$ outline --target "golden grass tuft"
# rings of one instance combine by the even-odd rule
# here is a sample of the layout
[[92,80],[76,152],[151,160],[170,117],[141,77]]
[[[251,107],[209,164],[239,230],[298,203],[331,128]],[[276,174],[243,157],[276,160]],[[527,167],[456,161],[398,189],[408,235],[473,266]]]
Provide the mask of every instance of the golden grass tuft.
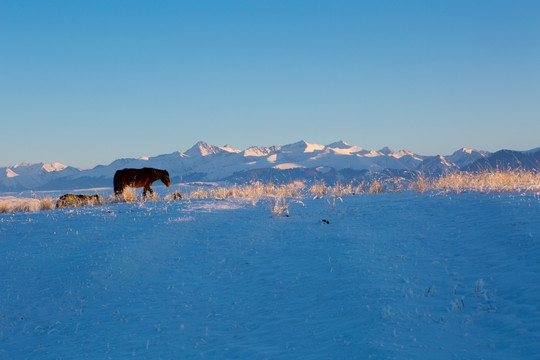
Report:
[[508,170],[497,170],[489,170],[478,172],[460,172],[444,174],[433,181],[432,185],[432,189],[442,191],[459,193],[463,191],[494,192],[540,192],[540,173],[520,169]]
[[0,213],[6,213],[29,212],[36,212],[42,210],[49,210],[54,208],[54,204],[51,197],[48,197],[40,199],[31,198],[11,199],[7,201],[0,201]]
[[283,213],[289,214],[289,205],[287,202],[285,197],[281,196],[277,196],[269,199],[270,203],[270,209],[272,216],[276,217],[280,217]]
[[56,207],[53,201],[52,197],[46,197],[39,200],[40,206],[40,210],[50,210]]
[[371,184],[369,188],[369,193],[374,194],[382,193],[383,191],[383,185],[380,181],[376,180],[374,180]]
[[0,214],[3,213],[8,213],[10,209],[9,204],[6,202],[0,202]]
[[480,172],[451,172],[432,177],[421,173],[416,174],[411,180],[400,178],[376,179],[365,181],[355,186],[351,184],[345,185],[337,183],[333,186],[329,186],[322,183],[313,184],[308,190],[308,194],[314,197],[339,198],[360,193],[369,194],[376,194],[386,192],[401,192],[406,188],[411,191],[422,193],[429,191],[449,192],[460,193],[466,191],[489,192],[527,192],[540,193],[540,172],[519,169],[517,170],[488,170]]
[[130,187],[127,187],[123,190],[122,195],[122,196],[125,202],[131,203],[132,202],[136,202],[138,198],[138,195],[136,190]]
[[328,187],[324,183],[319,183],[312,185],[309,189],[309,193],[314,197],[321,197],[327,195],[328,191]]
[[224,199],[229,198],[250,200],[252,203],[256,204],[260,198],[267,197],[299,197],[306,184],[300,182],[296,182],[284,185],[264,184],[258,181],[252,183],[241,185],[233,185],[230,187],[200,188],[191,191],[186,195],[186,199]]
[[[280,216],[289,210],[288,198],[300,198],[308,196],[326,199],[334,210],[338,201],[343,201],[343,197],[359,194],[376,194],[384,192],[401,192],[404,188],[421,193],[431,191],[436,193],[489,192],[540,193],[540,173],[536,171],[529,171],[521,169],[513,170],[501,170],[497,169],[477,172],[449,172],[433,178],[419,172],[412,180],[399,178],[373,179],[356,185],[337,183],[331,186],[321,182],[307,187],[304,182],[298,181],[287,184],[279,185],[257,181],[251,183],[226,187],[220,187],[198,188],[182,196],[178,192],[164,196],[164,200],[182,199],[224,199],[229,198],[247,200],[254,206],[262,199],[267,199],[273,216]],[[50,196],[39,199],[34,198],[8,199],[0,200],[0,213],[29,212],[44,210],[50,210],[54,208],[54,201]],[[135,189],[127,187],[124,191],[122,196],[124,202],[136,202],[139,198]],[[102,204],[113,204],[120,201],[112,194],[108,199],[103,199]],[[148,201],[154,201],[159,200],[159,196],[148,197]],[[92,203],[92,206],[100,203]]]
[[37,210],[32,206],[32,203],[28,201],[22,201],[15,203],[11,208],[11,212],[28,212]]
[[431,180],[427,176],[422,173],[417,173],[411,181],[409,187],[410,190],[413,190],[419,193],[423,193],[431,189]]

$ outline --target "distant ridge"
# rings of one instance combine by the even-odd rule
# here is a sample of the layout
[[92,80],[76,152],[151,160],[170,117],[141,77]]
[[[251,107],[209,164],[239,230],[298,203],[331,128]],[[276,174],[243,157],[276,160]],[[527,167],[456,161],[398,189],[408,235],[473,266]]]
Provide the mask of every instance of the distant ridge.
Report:
[[522,151],[502,150],[498,151],[492,154],[488,157],[484,157],[472,163],[465,166],[463,170],[472,171],[476,171],[492,169],[499,169],[503,170],[508,169],[515,169],[517,168],[527,170],[536,170],[540,169],[540,148],[535,149],[521,152]]
[[83,170],[58,163],[18,164],[13,166],[0,168],[0,192],[12,191],[70,189],[111,186],[113,177],[116,170],[128,167],[136,168],[151,167],[169,170],[172,182],[209,181],[245,182],[252,180],[279,182],[288,182],[298,179],[309,181],[323,181],[328,182],[361,180],[367,176],[375,176],[383,174],[406,177],[420,171],[427,174],[437,174],[448,171],[466,170],[471,171],[499,168],[521,168],[529,170],[540,170],[540,148],[524,151],[503,150],[493,153],[467,148],[459,149],[450,155],[424,156],[408,150],[395,151],[388,147],[377,150],[371,150],[339,141],[327,145],[313,144],[302,140],[295,143],[271,147],[253,146],[241,151],[227,145],[219,147],[200,141],[184,152],[178,151],[153,157],[125,158],[116,160],[107,165],[99,165],[91,169]]

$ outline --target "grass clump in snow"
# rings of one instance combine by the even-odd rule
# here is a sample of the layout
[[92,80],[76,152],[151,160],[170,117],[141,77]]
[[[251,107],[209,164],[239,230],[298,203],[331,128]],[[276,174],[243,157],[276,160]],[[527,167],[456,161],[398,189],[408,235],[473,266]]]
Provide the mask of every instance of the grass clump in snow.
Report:
[[188,199],[239,199],[249,201],[254,207],[262,198],[268,201],[271,214],[275,217],[279,217],[283,214],[288,214],[289,210],[289,204],[287,199],[294,198],[303,197],[305,193],[305,183],[298,181],[288,184],[277,185],[271,183],[265,184],[259,181],[255,181],[247,184],[237,185],[236,184],[229,187],[220,187],[204,189],[199,188],[188,193],[185,198]]
[[343,195],[354,195],[354,191],[351,183],[345,186],[338,182],[333,186],[327,186],[323,183],[319,184],[316,184],[309,188],[309,193],[315,198],[319,198],[324,197],[330,205],[333,211],[335,210],[337,201],[343,201]]
[[0,214],[3,213],[8,213],[9,211],[9,205],[5,202],[0,202]]
[[47,197],[38,199],[34,198],[20,198],[8,197],[0,200],[0,213],[10,213],[31,212],[35,212],[43,210],[50,210],[54,208],[54,204],[51,197]]
[[199,188],[189,193],[185,198],[190,199],[224,199],[229,198],[249,200],[255,206],[260,199],[267,199],[272,200],[272,214],[277,213],[279,208],[284,206],[285,199],[306,197],[325,198],[334,210],[337,203],[347,196],[362,194],[399,193],[405,190],[414,191],[418,193],[433,192],[450,192],[460,193],[464,191],[495,192],[540,192],[540,173],[522,170],[492,170],[477,173],[467,172],[460,172],[448,173],[437,176],[429,176],[423,173],[417,173],[410,179],[395,177],[381,177],[363,181],[356,184],[351,183],[345,184],[338,182],[333,185],[328,185],[323,182],[318,182],[309,186],[299,181],[283,185],[265,184],[258,181],[242,185],[233,185],[229,187]]
[[[431,176],[421,173],[416,174],[410,179],[391,177],[386,178],[382,177],[365,180],[359,183],[342,184],[340,181],[333,185],[328,185],[323,182],[319,182],[309,186],[300,181],[279,185],[257,181],[245,184],[235,184],[228,187],[220,187],[198,188],[182,196],[179,192],[165,195],[164,200],[168,201],[182,199],[240,199],[251,202],[254,207],[262,198],[268,200],[273,216],[280,216],[289,211],[287,199],[309,197],[326,199],[334,210],[338,202],[342,202],[344,197],[360,194],[374,194],[400,192],[406,189],[420,193],[431,191],[437,193],[488,192],[531,192],[540,194],[540,172],[521,169],[506,170],[490,169],[485,171],[475,172],[451,172],[436,176]],[[29,212],[54,209],[54,200],[50,197],[38,199],[34,198],[18,198],[9,196],[0,198],[0,213]],[[113,195],[101,201],[102,205],[124,202],[133,203],[140,199],[135,189],[127,187],[119,198]],[[146,198],[147,201],[157,201],[161,198],[158,195]]]
[[230,187],[218,187],[205,189],[203,188],[199,188],[190,192],[186,195],[186,199],[224,199],[228,198],[249,200],[255,205],[261,198],[276,197],[297,197],[301,196],[301,192],[305,185],[303,182],[296,182],[284,185],[266,184],[257,181],[248,184],[238,185],[233,185]]
[[540,173],[521,169],[503,170],[495,169],[497,170],[489,170],[478,172],[465,172],[447,173],[433,180],[430,187],[434,190],[459,193],[463,191],[494,192],[540,192]]
[[284,213],[288,215],[289,213],[289,205],[287,202],[286,198],[281,196],[277,196],[269,199],[270,205],[270,209],[272,216],[277,217],[279,217]]
[[413,178],[409,185],[409,189],[415,191],[419,193],[423,193],[431,189],[431,183],[432,185],[431,179],[424,174],[422,173],[417,173]]
[[56,207],[53,201],[52,197],[46,197],[41,199],[40,200],[40,210],[50,210]]
[[137,194],[136,190],[130,187],[127,187],[123,190],[122,195],[125,202],[133,202],[137,201]]
[[106,200],[103,202],[108,203],[124,202],[131,203],[135,202],[138,200],[138,196],[137,191],[133,188],[129,187],[125,187],[120,195],[112,195]]
[[353,185],[352,183],[346,185],[339,182],[332,186],[322,183],[314,184],[309,189],[309,194],[315,198],[320,197],[329,197],[340,200],[345,196],[350,196],[358,194],[377,194],[385,192],[401,192],[403,186],[400,180],[394,179],[374,179],[367,181],[362,181],[361,183]]
[[500,170],[496,169],[477,172],[451,172],[435,176],[429,176],[423,173],[417,173],[410,179],[392,177],[388,178],[374,178],[370,180],[365,180],[356,185],[344,185],[339,182],[332,186],[321,183],[314,184],[309,188],[308,193],[315,198],[322,198],[333,199],[334,205],[336,199],[340,199],[344,196],[359,194],[372,194],[402,192],[404,188],[421,194],[429,191],[438,192],[449,192],[460,193],[465,191],[486,192],[529,192],[540,193],[540,172],[519,169],[509,170]]

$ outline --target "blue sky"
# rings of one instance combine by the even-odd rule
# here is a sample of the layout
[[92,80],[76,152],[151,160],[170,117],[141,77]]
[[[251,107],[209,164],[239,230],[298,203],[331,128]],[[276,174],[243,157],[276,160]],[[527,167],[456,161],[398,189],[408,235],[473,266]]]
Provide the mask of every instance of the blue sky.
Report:
[[301,140],[325,145],[338,140],[375,150],[387,145],[397,150],[405,148],[424,155],[449,154],[463,146],[492,151],[504,148],[523,150],[540,147],[540,1],[264,1],[0,1],[0,118],[1,124],[0,167],[23,162],[58,162],[84,168],[107,164],[117,158],[148,156],[186,150],[199,140],[243,149],[253,145],[281,145]]

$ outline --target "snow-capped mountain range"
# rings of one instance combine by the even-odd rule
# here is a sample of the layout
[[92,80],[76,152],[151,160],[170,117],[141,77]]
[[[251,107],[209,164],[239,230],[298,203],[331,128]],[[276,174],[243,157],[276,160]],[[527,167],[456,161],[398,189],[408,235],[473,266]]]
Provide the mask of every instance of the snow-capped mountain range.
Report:
[[485,151],[463,148],[447,156],[423,156],[407,150],[395,151],[387,147],[377,151],[366,149],[340,141],[327,145],[311,144],[303,141],[287,145],[266,147],[256,146],[243,150],[235,149],[229,146],[218,147],[204,142],[199,142],[185,152],[175,152],[152,157],[118,159],[107,165],[99,165],[91,169],[79,169],[58,163],[46,164],[20,164],[9,167],[0,167],[0,191],[46,190],[86,188],[112,186],[112,179],[116,171],[123,168],[135,168],[150,167],[168,170],[173,183],[195,181],[223,181],[240,182],[254,180],[281,182],[296,179],[334,181],[338,179],[348,181],[368,175],[389,173],[402,176],[419,171],[426,173],[438,173],[450,170],[473,169],[475,164],[494,165],[489,161],[494,155],[499,163],[509,156],[521,164],[525,162],[536,168],[540,162],[540,148],[524,152],[519,152],[504,150],[493,154]]

